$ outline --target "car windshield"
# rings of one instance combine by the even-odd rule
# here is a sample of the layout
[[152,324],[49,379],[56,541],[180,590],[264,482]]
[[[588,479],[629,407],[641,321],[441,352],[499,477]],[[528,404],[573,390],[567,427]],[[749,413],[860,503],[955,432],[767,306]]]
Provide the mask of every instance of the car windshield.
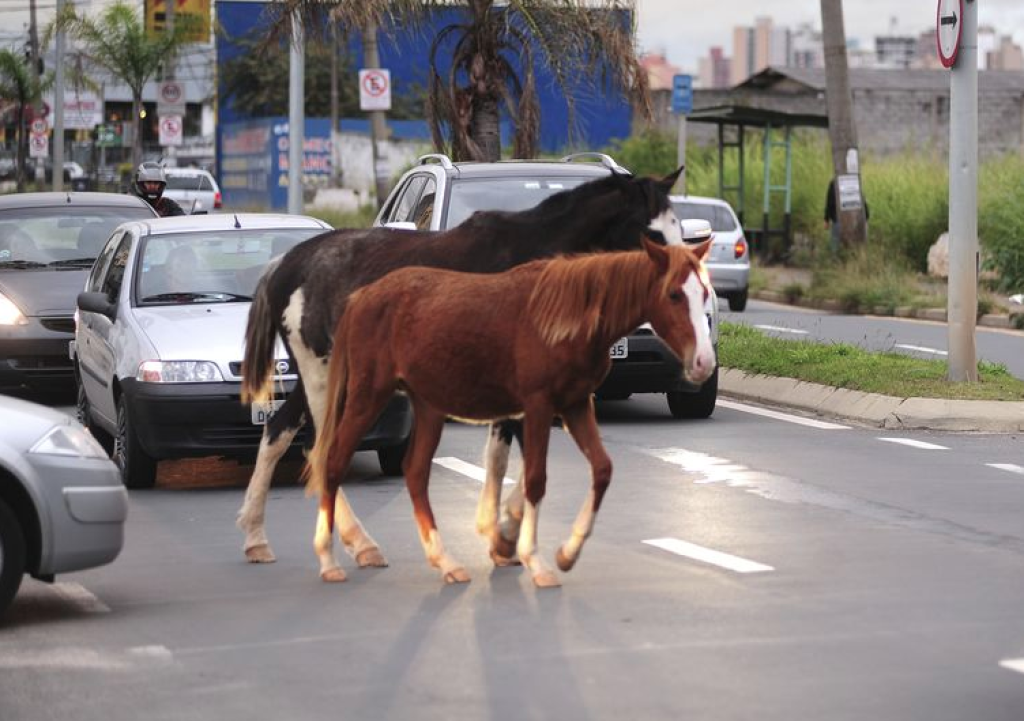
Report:
[[166,178],[167,183],[166,188],[169,190],[212,190],[211,185],[206,181],[205,176],[198,175],[167,175]]
[[706,220],[711,224],[713,232],[727,232],[735,230],[737,226],[733,216],[726,207],[716,204],[673,202],[673,209],[676,216],[679,220],[690,219]]
[[446,226],[450,228],[460,224],[476,211],[487,210],[520,211],[533,207],[546,198],[563,190],[571,189],[593,178],[570,177],[542,178],[520,176],[508,178],[486,178],[460,181],[452,184]]
[[144,305],[166,305],[250,301],[258,280],[269,260],[284,253],[302,241],[322,232],[322,228],[304,228],[272,228],[197,232],[150,236],[144,240],[139,261],[136,265],[136,286],[138,303]]
[[153,213],[145,207],[112,207],[68,205],[46,207],[14,208],[0,210],[0,267],[59,267],[90,266],[116,226],[126,221],[154,218]]

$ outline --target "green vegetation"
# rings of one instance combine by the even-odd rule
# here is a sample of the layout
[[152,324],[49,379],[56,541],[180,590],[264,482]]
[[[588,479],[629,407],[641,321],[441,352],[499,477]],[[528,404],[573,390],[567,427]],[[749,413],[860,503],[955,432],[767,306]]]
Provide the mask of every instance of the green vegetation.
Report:
[[1011,376],[1005,367],[983,362],[979,364],[979,383],[953,383],[946,380],[947,364],[942,361],[922,360],[895,353],[874,353],[849,344],[836,343],[828,344],[771,338],[751,327],[724,322],[720,325],[719,360],[722,366],[752,373],[791,378],[837,387],[898,397],[924,397],[955,399],[1024,401],[1024,382]]
[[[800,131],[793,135],[791,218],[796,244],[786,251],[787,263],[825,269],[819,287],[828,288],[838,275],[859,276],[860,280],[873,279],[873,287],[850,292],[867,300],[866,305],[917,305],[917,274],[926,271],[928,249],[946,229],[948,214],[948,161],[938,153],[918,152],[862,159],[863,187],[870,211],[868,248],[844,258],[846,268],[836,266],[828,251],[827,232],[823,223],[824,197],[832,169],[827,135],[820,131]],[[995,290],[1018,292],[1024,288],[1024,158],[1010,155],[984,161],[979,172],[979,235],[986,270],[992,270]],[[664,175],[674,169],[676,158],[675,134],[651,132],[614,143],[607,151],[635,173]],[[748,129],[744,156],[746,225],[760,225],[764,177],[762,133]],[[687,187],[692,194],[719,196],[717,148],[690,145],[687,157]],[[734,184],[738,178],[738,155],[727,152],[724,164],[727,183]],[[773,182],[781,182],[784,159],[780,149],[773,156]],[[774,198],[771,221],[774,228],[781,226],[782,201]],[[737,197],[725,197],[737,208]]]
[[370,228],[377,213],[377,207],[371,204],[362,206],[357,212],[345,212],[328,209],[307,207],[304,214],[320,219],[330,224],[334,228]]

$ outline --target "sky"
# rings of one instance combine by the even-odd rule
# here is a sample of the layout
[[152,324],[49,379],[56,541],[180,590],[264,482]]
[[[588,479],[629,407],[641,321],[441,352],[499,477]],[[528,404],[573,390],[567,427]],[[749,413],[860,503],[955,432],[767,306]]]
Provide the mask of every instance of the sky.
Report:
[[[664,52],[668,60],[686,72],[696,72],[698,58],[705,57],[712,46],[721,46],[727,56],[732,56],[732,29],[738,25],[752,26],[757,16],[771,16],[776,25],[794,27],[808,22],[819,30],[821,26],[821,0],[721,0],[714,2],[691,0],[638,0],[638,41],[642,50],[648,52]],[[938,0],[844,0],[844,25],[848,39],[859,38],[862,47],[872,48],[874,36],[889,32],[892,26],[898,33],[915,35],[935,28]],[[1012,35],[1017,43],[1024,46],[1024,0],[975,0],[978,6],[979,25],[993,25],[999,33]]]

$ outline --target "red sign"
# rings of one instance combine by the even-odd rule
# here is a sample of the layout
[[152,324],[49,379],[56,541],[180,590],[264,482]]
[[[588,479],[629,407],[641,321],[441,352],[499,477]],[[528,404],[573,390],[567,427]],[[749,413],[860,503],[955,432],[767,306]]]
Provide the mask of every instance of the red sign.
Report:
[[936,40],[939,59],[944,67],[951,68],[956,62],[962,34],[963,0],[938,0],[936,28]]

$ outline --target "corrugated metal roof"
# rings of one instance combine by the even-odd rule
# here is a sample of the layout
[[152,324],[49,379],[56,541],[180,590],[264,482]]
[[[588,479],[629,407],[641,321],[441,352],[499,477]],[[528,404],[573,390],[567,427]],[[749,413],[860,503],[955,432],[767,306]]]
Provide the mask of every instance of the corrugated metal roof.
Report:
[[[852,68],[848,71],[850,86],[853,91],[870,90],[882,91],[931,90],[938,92],[948,91],[950,83],[949,71],[925,69],[874,69]],[[766,89],[788,79],[807,86],[811,90],[824,92],[826,85],[824,69],[780,67],[765,69],[738,85],[736,89]],[[1011,71],[981,70],[978,74],[979,92],[1007,92],[1024,94],[1024,71]]]

